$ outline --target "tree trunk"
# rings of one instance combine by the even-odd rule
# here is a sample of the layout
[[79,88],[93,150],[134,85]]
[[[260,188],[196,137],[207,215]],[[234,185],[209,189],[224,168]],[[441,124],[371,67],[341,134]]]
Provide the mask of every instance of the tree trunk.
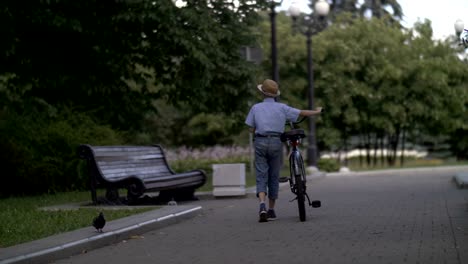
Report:
[[344,163],[345,161],[345,167],[348,167],[348,141],[346,136],[345,139],[343,140],[345,140],[344,144],[345,148],[345,158]]
[[385,137],[387,137],[386,150],[387,150],[386,157],[385,156],[387,163],[387,164],[389,167],[391,163],[390,152],[391,152],[390,143],[391,139],[389,138],[392,136],[388,135]]
[[381,165],[383,166],[385,162],[384,149],[384,134],[383,134],[381,135],[380,136],[380,143],[381,155],[380,162],[381,160]]
[[370,133],[366,133],[366,140],[365,144],[366,152],[366,160],[367,166],[371,166],[371,157],[370,153],[371,147],[371,137]]
[[394,149],[393,147],[394,135],[388,135],[387,150],[387,162],[389,166],[393,166],[394,164],[394,159],[393,161],[394,155]]
[[372,6],[371,8],[372,12],[372,16],[375,16],[377,18],[381,18],[381,1],[379,0],[372,0]]
[[406,135],[406,131],[407,130],[403,129],[402,134],[402,145],[401,149],[400,166],[402,167],[404,166],[405,158],[404,154],[405,148]]
[[400,133],[400,127],[397,127],[396,130],[396,132],[393,138],[392,146],[393,152],[393,159],[392,157],[393,162],[392,166],[396,165],[397,155],[398,145]]

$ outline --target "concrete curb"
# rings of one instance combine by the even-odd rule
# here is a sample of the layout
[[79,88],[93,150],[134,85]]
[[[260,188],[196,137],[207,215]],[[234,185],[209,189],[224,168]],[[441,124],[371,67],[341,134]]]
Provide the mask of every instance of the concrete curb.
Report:
[[91,227],[84,228],[77,230],[56,235],[42,239],[2,249],[0,249],[0,264],[15,263],[44,263],[78,254],[94,249],[122,241],[149,231],[182,221],[198,214],[202,208],[201,206],[166,206],[159,209],[108,222],[104,229],[105,233],[98,233]]

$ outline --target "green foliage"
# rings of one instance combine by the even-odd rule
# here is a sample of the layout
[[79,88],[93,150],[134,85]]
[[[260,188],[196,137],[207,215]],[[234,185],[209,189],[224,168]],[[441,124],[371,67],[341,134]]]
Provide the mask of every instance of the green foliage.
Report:
[[76,151],[79,144],[120,144],[124,142],[121,135],[106,126],[98,125],[87,116],[70,110],[66,110],[57,114],[57,118],[48,118],[46,113],[31,113],[22,116],[9,112],[2,113],[2,125],[0,129],[0,144],[3,151],[0,155],[0,163],[5,172],[2,176],[4,183],[0,189],[0,196],[4,197],[9,195],[30,194],[71,190],[82,190],[86,188],[87,178],[82,162],[78,159]]
[[[377,1],[365,0],[360,7],[360,14],[363,16],[367,16],[366,11],[371,11],[371,15],[376,18],[384,18],[388,20],[393,23],[402,19],[403,15],[403,11],[398,1],[394,0],[385,0]],[[348,5],[352,5],[356,6],[356,0],[347,1],[343,1],[344,3],[348,3]],[[348,9],[344,11],[349,11]]]
[[[20,2],[7,0],[0,3],[0,23],[5,25],[0,50],[0,143],[4,151],[1,155],[6,180],[0,192],[0,197],[14,194],[52,192],[71,189],[82,189],[85,185],[83,166],[77,159],[75,152],[78,144],[118,144],[127,143],[140,144],[157,143],[182,144],[194,140],[198,144],[212,144],[216,141],[228,142],[228,129],[238,131],[241,126],[237,119],[246,108],[256,67],[241,56],[240,47],[255,46],[256,36],[251,32],[258,20],[257,10],[267,7],[267,1],[237,1],[233,3],[222,1],[189,1],[185,7],[178,9],[171,0],[151,1],[84,0],[79,2],[63,1],[37,1],[25,8]],[[192,129],[185,138],[186,124],[190,124]],[[210,129],[204,130],[206,124]]]
[[185,106],[180,108],[172,106],[158,99],[156,106],[157,108],[157,113],[146,114],[144,124],[141,130],[129,134],[128,141],[137,144],[152,144],[156,143],[166,145],[173,147],[178,146],[185,146],[200,147],[218,145],[227,145],[233,143],[233,135],[237,134],[241,129],[245,129],[244,120],[246,115],[242,111],[226,114],[222,112],[210,112],[194,113],[186,110]]
[[[354,147],[361,144],[369,148],[375,146],[379,142],[383,142],[383,147],[396,151],[405,139],[419,144],[423,134],[442,139],[444,135],[452,135],[455,130],[462,128],[466,121],[468,65],[457,57],[457,50],[453,49],[451,42],[435,42],[432,38],[432,29],[429,21],[416,23],[413,30],[402,30],[400,26],[385,19],[362,19],[350,14],[342,13],[336,17],[328,28],[312,37],[315,100],[313,104],[322,106],[327,110],[317,121],[317,140],[321,150],[329,150]],[[300,34],[292,34],[290,18],[281,13],[278,16],[278,53],[282,94],[281,100],[299,108],[307,107],[308,96],[306,38]],[[261,27],[264,37],[262,42],[268,53],[269,49],[268,21],[266,17]],[[459,138],[458,134],[451,141],[453,145]],[[394,5],[395,1],[388,1],[384,4]]]
[[[0,156],[6,184],[0,187],[0,195],[47,192],[85,188],[84,169],[75,153],[77,144],[123,144],[210,145],[232,143],[232,136],[244,128],[243,120],[255,90],[255,84],[263,79],[256,66],[242,58],[239,52],[240,47],[260,45],[265,52],[263,65],[264,72],[270,72],[270,26],[267,12],[258,12],[269,5],[271,1],[189,1],[185,7],[177,8],[171,0],[151,1],[37,1],[24,8],[21,2],[8,0],[0,2],[0,24],[5,25],[0,46],[0,134],[0,145],[4,151]],[[403,30],[393,22],[400,17],[401,11],[397,1],[365,2],[363,9],[381,10],[391,6],[393,13],[380,19],[363,19],[341,12],[347,10],[359,14],[354,1],[332,1],[332,23],[326,30],[312,37],[315,89],[315,105],[325,106],[326,113],[317,119],[318,141],[321,150],[344,149],[351,142],[369,147],[383,141],[387,148],[397,149],[404,136],[416,143],[428,138],[431,144],[447,141],[452,151],[460,158],[466,157],[466,118],[468,65],[457,57],[457,50],[448,42],[433,42],[430,21],[418,22],[412,30]],[[282,101],[298,108],[306,108],[308,96],[306,40],[302,34],[292,34],[290,18],[282,11],[277,17],[278,48]],[[263,19],[258,27],[259,13]]]
[[468,129],[466,128],[461,128],[456,130],[450,135],[450,139],[448,141],[450,145],[450,149],[451,151],[457,159],[462,160],[468,160]]
[[140,130],[144,115],[155,111],[154,100],[162,99],[175,106],[186,105],[190,111],[210,111],[231,113],[245,108],[248,88],[245,83],[251,81],[255,67],[242,58],[239,51],[241,47],[254,45],[255,39],[251,29],[257,22],[257,10],[265,6],[267,1],[239,1],[235,4],[222,1],[189,1],[185,7],[178,9],[171,0],[151,1],[107,1],[85,0],[79,2],[63,1],[37,1],[25,9],[20,2],[4,1],[0,4],[1,25],[10,25],[3,33],[0,57],[0,76],[7,76],[8,83],[0,88],[0,100],[12,101],[12,97],[1,94],[23,96],[20,103],[24,103],[33,98],[42,100],[55,107],[70,106],[116,128],[126,130]]
[[219,115],[202,113],[191,118],[186,127],[184,135],[184,141],[189,144],[193,146],[212,146],[218,144],[224,145],[232,143],[231,140],[230,135],[233,130],[233,128],[235,121],[231,119],[224,115],[218,114]]
[[322,171],[329,172],[335,172],[339,171],[340,167],[340,166],[339,162],[335,159],[319,159],[317,164],[318,168]]

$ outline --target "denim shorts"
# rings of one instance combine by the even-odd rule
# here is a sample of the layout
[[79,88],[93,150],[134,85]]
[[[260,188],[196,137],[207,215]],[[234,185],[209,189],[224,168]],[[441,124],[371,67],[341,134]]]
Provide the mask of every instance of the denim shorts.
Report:
[[255,150],[256,185],[257,189],[257,197],[259,192],[265,192],[270,199],[278,199],[279,182],[279,178],[281,166],[281,158],[283,145],[279,137],[256,137],[254,142]]

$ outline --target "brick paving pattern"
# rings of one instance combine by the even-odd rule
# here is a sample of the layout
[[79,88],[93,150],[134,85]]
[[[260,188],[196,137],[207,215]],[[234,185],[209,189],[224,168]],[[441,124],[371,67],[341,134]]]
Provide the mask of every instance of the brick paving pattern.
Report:
[[408,175],[388,174],[358,176],[331,176],[308,183],[311,199],[321,199],[323,208],[307,207],[307,222],[299,222],[296,202],[289,202],[293,197],[288,188],[282,188],[277,207],[278,220],[266,223],[257,223],[257,201],[253,195],[238,199],[207,199],[191,203],[200,205],[204,208],[199,215],[180,223],[155,230],[133,239],[58,261],[56,263],[163,263],[263,263],[267,264],[284,263],[417,263],[425,264],[468,263],[468,190],[457,188],[449,174],[439,173],[424,173]]

